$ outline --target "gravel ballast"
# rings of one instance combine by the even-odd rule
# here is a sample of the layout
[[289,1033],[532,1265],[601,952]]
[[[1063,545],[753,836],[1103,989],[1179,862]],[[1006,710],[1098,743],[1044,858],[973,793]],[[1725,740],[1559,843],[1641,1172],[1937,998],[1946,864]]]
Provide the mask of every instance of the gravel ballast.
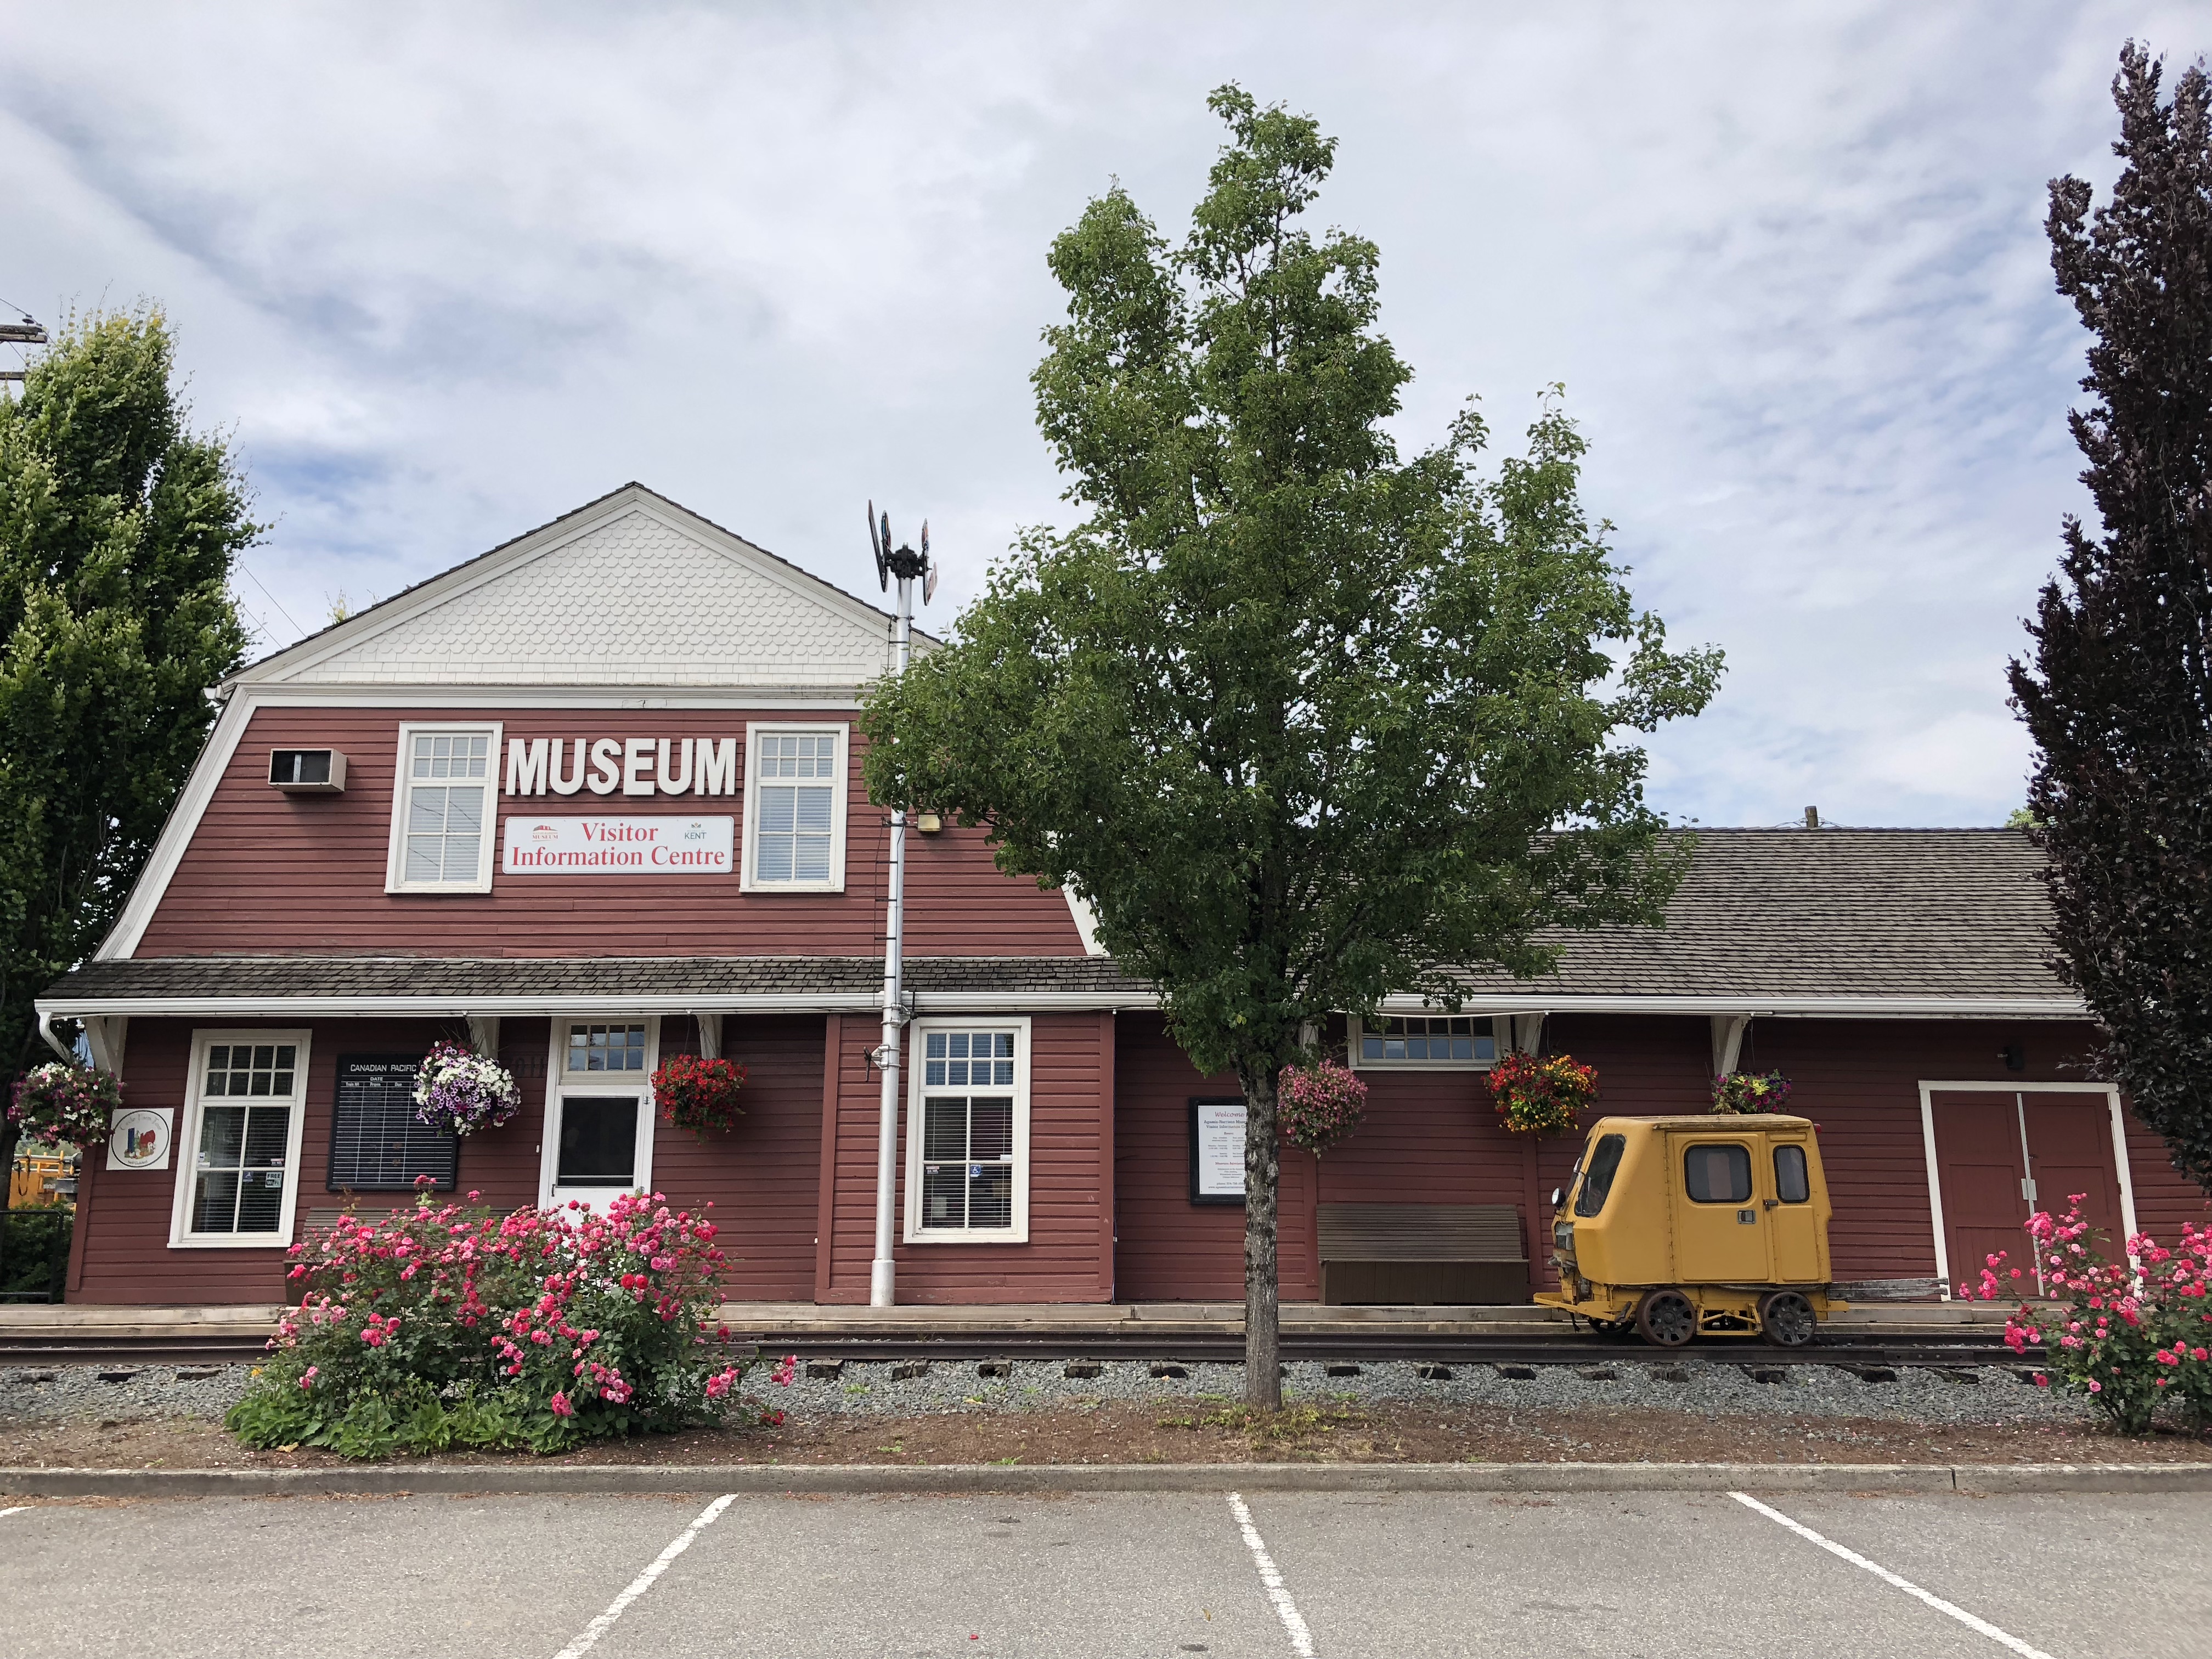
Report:
[[[1758,1370],[1781,1372],[1782,1382],[1756,1382],[1747,1372],[1747,1363],[1700,1354],[1668,1367],[1635,1363],[1513,1366],[1528,1376],[1508,1376],[1491,1363],[1451,1363],[1449,1378],[1421,1376],[1441,1369],[1433,1362],[1361,1362],[1357,1375],[1327,1375],[1327,1362],[1291,1362],[1284,1373],[1285,1403],[1419,1401],[1508,1410],[1559,1411],[1609,1407],[1680,1411],[1708,1417],[1758,1414],[1967,1425],[2087,1425],[2093,1415],[2085,1402],[2021,1380],[2007,1367],[1960,1368],[1978,1380],[1968,1385],[1933,1370],[1901,1366],[1895,1381],[1870,1382],[1833,1365],[1759,1361]],[[848,1361],[837,1380],[797,1379],[787,1389],[762,1389],[788,1413],[904,1415],[1060,1407],[1094,1401],[1178,1401],[1206,1396],[1242,1397],[1242,1364],[1188,1362],[1182,1376],[1154,1376],[1158,1361],[1104,1361],[1097,1376],[1067,1378],[1062,1361],[1018,1361],[1006,1378],[978,1376],[978,1361],[933,1361],[923,1375],[892,1381],[890,1364]]]
[[[1894,1381],[1867,1381],[1843,1368],[1814,1363],[1733,1360],[1701,1352],[1665,1367],[1639,1363],[1513,1365],[1511,1376],[1490,1363],[1359,1362],[1356,1375],[1329,1374],[1327,1362],[1291,1362],[1284,1374],[1285,1403],[1416,1401],[1498,1410],[1559,1411],[1608,1407],[1671,1410],[1711,1418],[1750,1414],[1975,1425],[2087,1425],[2094,1417],[2086,1401],[2021,1381],[2012,1367],[1963,1368],[1974,1382],[1959,1381],[1960,1371],[1900,1366]],[[976,1359],[931,1361],[918,1370],[916,1362],[848,1361],[833,1377],[801,1375],[787,1389],[777,1389],[757,1371],[747,1392],[798,1416],[902,1416],[1050,1408],[1100,1402],[1241,1398],[1242,1365],[1159,1358],[1095,1362],[1096,1375],[1066,1376],[1067,1361],[1003,1361],[1007,1376],[980,1376]],[[249,1383],[249,1366],[121,1365],[0,1369],[0,1422],[178,1417],[218,1419]]]
[[243,1395],[252,1373],[249,1365],[131,1365],[106,1362],[99,1364],[0,1368],[0,1422],[88,1419],[124,1420],[169,1416],[217,1419]]

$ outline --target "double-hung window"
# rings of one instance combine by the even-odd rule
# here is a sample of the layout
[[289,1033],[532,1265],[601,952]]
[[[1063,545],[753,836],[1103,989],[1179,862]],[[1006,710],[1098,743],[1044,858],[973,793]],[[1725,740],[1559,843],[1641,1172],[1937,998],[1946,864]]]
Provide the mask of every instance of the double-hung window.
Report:
[[497,726],[406,724],[400,728],[386,890],[397,892],[483,892],[490,890],[501,727]]
[[843,725],[753,724],[748,725],[743,889],[749,891],[842,891],[844,871],[848,730]]
[[1383,1016],[1352,1022],[1350,1046],[1354,1068],[1486,1069],[1498,1059],[1498,1041],[1490,1016],[1442,1015]]
[[301,1030],[195,1032],[190,1082],[171,1230],[171,1244],[199,1247],[282,1247],[291,1241],[301,1142],[309,1034]]
[[905,1237],[908,1242],[1025,1242],[1028,1237],[1028,1191],[1030,1159],[1029,1021],[945,1018],[915,1021],[912,1025],[907,1160]]

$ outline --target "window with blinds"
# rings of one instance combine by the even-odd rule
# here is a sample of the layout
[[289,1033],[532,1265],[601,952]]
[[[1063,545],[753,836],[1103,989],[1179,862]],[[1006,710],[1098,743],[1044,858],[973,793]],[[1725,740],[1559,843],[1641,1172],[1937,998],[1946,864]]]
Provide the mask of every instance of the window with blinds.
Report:
[[843,726],[775,727],[749,726],[749,786],[745,793],[746,885],[756,890],[838,890],[842,885],[845,773]]
[[490,885],[492,829],[495,804],[493,764],[499,738],[496,727],[404,726],[401,737],[390,890],[398,891],[483,891]]
[[918,1102],[909,1154],[908,1238],[918,1240],[1008,1240],[1026,1233],[1028,1077],[1025,1024],[932,1022],[916,1033],[919,1063],[914,1088]]
[[237,1034],[200,1032],[194,1035],[192,1085],[178,1143],[191,1159],[177,1195],[170,1242],[177,1245],[272,1246],[289,1243],[296,1189],[307,1057],[306,1033],[289,1031]]

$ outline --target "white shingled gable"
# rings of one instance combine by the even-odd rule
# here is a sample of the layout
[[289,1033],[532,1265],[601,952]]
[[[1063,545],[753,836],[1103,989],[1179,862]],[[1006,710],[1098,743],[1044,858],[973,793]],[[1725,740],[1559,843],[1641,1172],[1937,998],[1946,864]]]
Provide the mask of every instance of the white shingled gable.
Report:
[[532,685],[823,689],[858,687],[887,671],[889,620],[882,613],[635,484],[247,668],[238,683],[298,686]]

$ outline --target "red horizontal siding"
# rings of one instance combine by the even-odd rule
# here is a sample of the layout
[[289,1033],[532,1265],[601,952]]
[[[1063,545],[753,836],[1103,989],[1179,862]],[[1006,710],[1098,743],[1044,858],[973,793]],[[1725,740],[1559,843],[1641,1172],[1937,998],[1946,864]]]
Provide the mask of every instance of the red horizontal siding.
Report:
[[[520,709],[502,710],[264,708],[256,711],[140,944],[137,956],[283,951],[473,956],[871,954],[882,948],[888,835],[886,815],[866,801],[860,772],[864,741],[853,733],[845,893],[740,894],[738,876],[507,876],[495,872],[489,895],[396,895],[385,892],[398,727],[403,721],[502,720],[507,737],[743,735],[747,719],[790,718],[775,711]],[[935,836],[908,835],[907,948],[920,955],[1080,955],[1084,948],[1062,895],[998,872],[981,831],[949,828]],[[265,783],[269,750],[293,746],[333,746],[349,756],[347,790],[339,796],[289,796]],[[713,811],[742,819],[742,798],[625,798],[532,796],[521,811],[563,813]],[[501,794],[501,818],[521,804]]]
[[[725,1290],[739,1299],[805,1300],[811,1293],[823,1058],[821,1017],[769,1016],[726,1019],[723,1052],[747,1066],[744,1116],[735,1132],[705,1141],[664,1124],[655,1124],[653,1185],[678,1206],[712,1206],[726,1256]],[[191,1148],[179,1144],[170,1171],[94,1171],[85,1195],[71,1300],[165,1305],[273,1302],[287,1299],[283,1249],[172,1249],[167,1243],[175,1182],[191,1164]],[[502,1022],[499,1056],[522,1088],[523,1109],[511,1123],[468,1137],[460,1148],[459,1189],[499,1212],[537,1204],[551,1023],[539,1019]],[[328,1191],[331,1121],[338,1056],[351,1054],[421,1052],[439,1037],[465,1038],[459,1023],[362,1020],[313,1022],[295,1229],[315,1209],[344,1205],[349,1195]],[[131,1024],[122,1075],[131,1104],[177,1108],[181,1130],[191,1027],[186,1021],[143,1020]],[[696,1052],[696,1025],[688,1017],[662,1022],[663,1053]],[[405,1194],[359,1194],[363,1209],[408,1203]]]
[[[896,1245],[902,1301],[926,1304],[1242,1298],[1243,1212],[1188,1201],[1187,1102],[1193,1094],[1236,1094],[1234,1083],[1197,1074],[1153,1013],[1040,1015],[1032,1022],[1031,1241],[1025,1245]],[[865,1302],[872,1246],[878,1080],[866,1059],[878,1029],[866,1018],[778,1016],[726,1020],[724,1051],[748,1066],[745,1116],[735,1133],[705,1142],[662,1125],[655,1132],[655,1184],[678,1203],[714,1206],[734,1297]],[[1771,1020],[1756,1022],[1743,1064],[1791,1077],[1794,1108],[1818,1122],[1835,1214],[1831,1245],[1838,1278],[1925,1277],[1935,1271],[1917,1091],[1920,1081],[1984,1081],[2025,1088],[2078,1079],[2087,1027],[1972,1023]],[[1499,1130],[1478,1074],[1368,1072],[1369,1112],[1356,1134],[1322,1159],[1284,1153],[1280,1283],[1286,1300],[1317,1295],[1316,1202],[1511,1203],[1520,1212],[1543,1281],[1548,1189],[1565,1180],[1577,1140],[1526,1141]],[[171,1195],[191,1149],[180,1145],[172,1171],[87,1171],[71,1279],[74,1300],[154,1304],[277,1301],[285,1292],[281,1250],[170,1249]],[[1598,1115],[1701,1112],[1708,1103],[1709,1025],[1697,1018],[1571,1015],[1551,1022],[1547,1042],[1599,1068]],[[526,1109],[515,1122],[464,1143],[460,1185],[500,1209],[536,1201],[550,1024],[544,1019],[503,1024],[500,1054],[524,1087]],[[458,1024],[368,1020],[313,1022],[297,1213],[343,1201],[326,1190],[331,1096],[341,1054],[417,1051]],[[2209,1218],[2204,1194],[2172,1170],[2160,1143],[2130,1117],[2129,1150],[2139,1223],[2163,1240]],[[182,1108],[191,1026],[180,1020],[132,1023],[123,1075],[132,1103]],[[696,1047],[692,1021],[663,1022],[664,1054]],[[2005,1072],[2001,1050],[2025,1042],[2028,1068]],[[404,1194],[372,1194],[362,1204],[404,1203]]]
[[[2020,1024],[1978,1021],[1847,1021],[1775,1018],[1753,1022],[1739,1063],[1745,1071],[1781,1070],[1794,1085],[1789,1109],[1818,1124],[1823,1163],[1834,1212],[1831,1231],[1832,1271],[1839,1279],[1930,1277],[1936,1270],[1917,1086],[1923,1081],[1989,1081],[2029,1088],[2038,1082],[2078,1081],[2094,1033],[2085,1024],[2057,1022]],[[1547,1042],[1600,1066],[1603,1111],[1632,1114],[1705,1110],[1710,1102],[1710,1022],[1573,1016],[1549,1022]],[[2002,1051],[2014,1043],[2024,1050],[2027,1066],[2021,1073],[2008,1072]]]
[[[1159,1015],[1140,1012],[1121,1015],[1114,1062],[1115,1073],[1114,1189],[1117,1211],[1115,1275],[1118,1297],[1130,1301],[1243,1301],[1245,1295],[1243,1255],[1246,1214],[1241,1206],[1194,1205],[1189,1198],[1188,1102],[1193,1096],[1235,1097],[1242,1093],[1235,1079],[1201,1075],[1169,1036]],[[1310,1301],[1319,1297],[1316,1199],[1316,1159],[1287,1149],[1281,1157],[1279,1195],[1279,1288],[1284,1300]]]
[[2212,1196],[2174,1167],[2166,1144],[2130,1113],[2125,1115],[2124,1124],[2138,1228],[2169,1248],[2178,1241],[2183,1224],[2192,1224],[2201,1231],[2212,1226]]
[[[897,1148],[899,1218],[894,1249],[900,1302],[915,1304],[1016,1304],[1108,1300],[1112,1295],[1110,1273],[1100,1259],[1101,1023],[1094,1014],[1037,1016],[1031,1022],[1030,1240],[1023,1244],[906,1243],[903,1240],[905,1109],[902,1103]],[[818,1299],[832,1303],[866,1303],[873,1255],[880,1079],[867,1057],[880,1039],[880,1026],[850,1016],[840,1023],[827,1273],[816,1279]]]

